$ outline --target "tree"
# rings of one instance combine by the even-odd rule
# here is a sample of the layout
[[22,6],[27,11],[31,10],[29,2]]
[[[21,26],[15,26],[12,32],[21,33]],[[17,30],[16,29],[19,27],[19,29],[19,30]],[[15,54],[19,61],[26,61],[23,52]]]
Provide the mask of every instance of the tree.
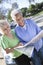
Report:
[[15,9],[13,8],[17,9],[18,8],[18,4],[16,2],[12,4],[12,9]]
[[26,16],[27,8],[22,8],[21,10],[23,14],[24,18]]
[[0,4],[2,1],[3,0],[0,0]]
[[35,0],[28,0],[31,5],[31,2],[35,2]]
[[42,3],[36,3],[36,8],[39,12],[40,11],[42,7],[41,4]]
[[10,15],[12,10],[9,10],[7,17],[7,18],[11,23],[12,20],[11,15]]
[[31,4],[29,8],[29,12],[32,14],[34,14],[36,9],[35,10],[35,5]]
[[0,11],[0,19],[4,19],[5,17]]
[[41,4],[41,8],[43,11],[43,1]]

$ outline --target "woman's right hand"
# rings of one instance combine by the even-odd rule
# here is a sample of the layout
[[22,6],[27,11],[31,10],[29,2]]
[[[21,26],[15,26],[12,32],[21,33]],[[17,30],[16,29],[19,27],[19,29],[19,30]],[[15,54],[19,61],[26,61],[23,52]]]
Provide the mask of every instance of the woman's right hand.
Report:
[[5,50],[7,54],[13,52],[14,50],[14,48],[9,48],[11,49],[7,48]]

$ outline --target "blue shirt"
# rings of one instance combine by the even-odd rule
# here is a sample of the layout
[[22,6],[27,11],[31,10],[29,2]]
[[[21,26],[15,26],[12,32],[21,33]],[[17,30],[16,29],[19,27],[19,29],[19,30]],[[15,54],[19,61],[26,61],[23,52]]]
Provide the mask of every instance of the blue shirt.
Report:
[[[24,20],[24,21],[26,25],[26,29],[22,28],[24,27],[19,26],[18,25],[15,29],[16,34],[22,43],[25,44],[29,42],[32,38],[38,34],[41,30],[32,20],[28,19],[26,20]],[[32,44],[29,44],[33,46],[34,46],[37,51],[39,51],[39,50],[42,46],[42,39],[41,39],[36,42]]]

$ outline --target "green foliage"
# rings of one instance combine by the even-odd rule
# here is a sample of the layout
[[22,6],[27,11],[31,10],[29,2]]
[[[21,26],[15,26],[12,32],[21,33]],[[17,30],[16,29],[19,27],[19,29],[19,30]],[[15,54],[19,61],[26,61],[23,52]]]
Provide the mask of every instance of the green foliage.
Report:
[[7,18],[11,23],[12,19],[10,15],[11,13],[11,9],[8,13]]
[[35,5],[32,4],[29,8],[29,12],[34,13],[35,9]]
[[[30,16],[36,14],[41,11],[43,11],[43,2],[41,3],[36,3],[35,5],[33,4],[30,5],[29,8],[22,8],[21,10],[23,14],[24,18],[25,17],[29,15]],[[27,15],[26,16],[26,14],[27,14]]]
[[22,8],[21,10],[23,14],[24,18],[26,15],[27,8]]
[[0,11],[0,19],[4,19],[5,17]]
[[3,0],[0,0],[0,4],[2,1]]

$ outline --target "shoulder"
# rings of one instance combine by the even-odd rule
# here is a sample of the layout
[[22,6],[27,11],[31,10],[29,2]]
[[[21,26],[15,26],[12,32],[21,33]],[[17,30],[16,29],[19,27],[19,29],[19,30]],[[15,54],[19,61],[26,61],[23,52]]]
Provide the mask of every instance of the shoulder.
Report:
[[35,22],[31,19],[25,19],[25,23],[26,23],[30,24],[28,23],[33,23]]
[[34,20],[30,19],[26,19],[27,22],[29,23],[33,23],[34,24],[35,23]]
[[36,26],[36,24],[34,20],[30,19],[26,19],[26,24],[30,26]]
[[15,33],[16,33],[21,30],[20,26],[16,26],[15,29]]

